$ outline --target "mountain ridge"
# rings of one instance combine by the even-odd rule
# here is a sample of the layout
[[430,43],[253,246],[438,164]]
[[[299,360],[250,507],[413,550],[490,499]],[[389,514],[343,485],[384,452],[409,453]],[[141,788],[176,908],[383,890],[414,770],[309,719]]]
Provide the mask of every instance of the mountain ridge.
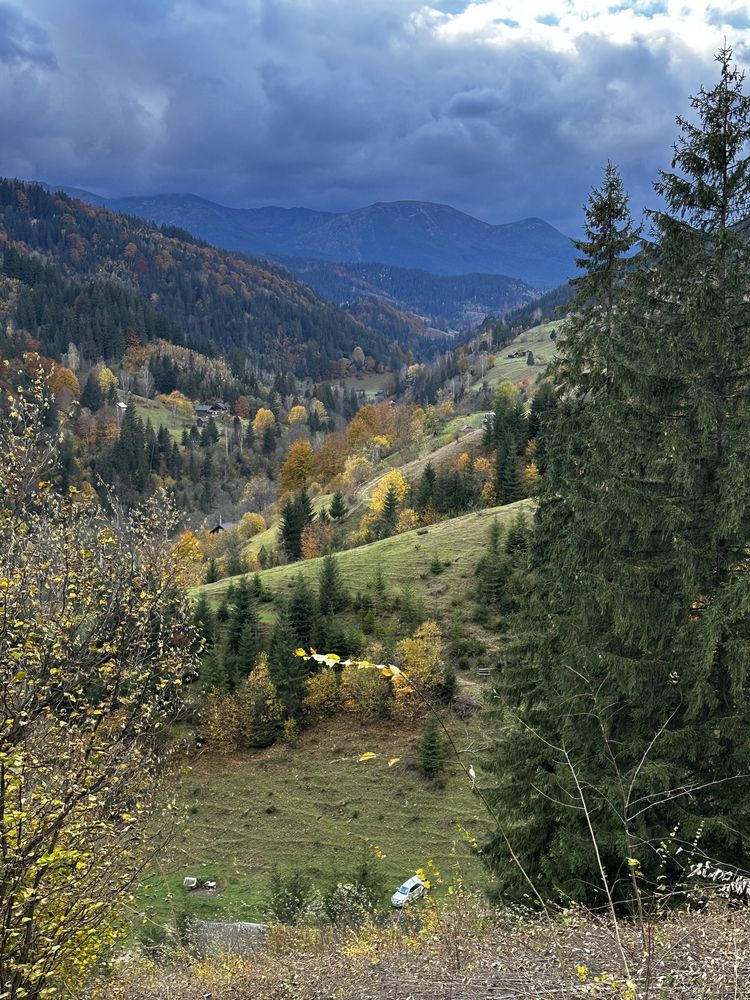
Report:
[[536,216],[497,225],[483,221],[444,204],[413,200],[379,202],[338,214],[300,207],[231,208],[194,194],[167,194],[108,198],[77,188],[48,186],[82,200],[126,214],[140,216],[158,224],[176,225],[217,246],[263,256],[309,257],[335,262],[351,263],[380,262],[394,266],[421,269],[439,275],[459,275],[476,272],[517,278],[537,289],[545,290],[563,283],[575,274],[575,252],[571,240],[544,220]]
[[[49,186],[0,178],[0,269],[25,287],[22,322],[13,323],[33,341],[40,340],[46,353],[56,360],[70,343],[85,341],[88,361],[121,357],[125,350],[129,324],[142,343],[164,336],[158,316],[171,328],[167,338],[209,356],[238,354],[270,369],[294,370],[299,377],[328,378],[341,357],[348,357],[356,346],[389,369],[397,368],[412,356],[409,348],[424,345],[429,354],[433,340],[420,339],[415,330],[404,329],[405,345],[359,322],[295,279],[290,273],[261,260],[210,246],[180,230],[160,229],[150,221],[113,214],[107,206],[93,206]],[[80,315],[75,302],[89,295],[90,314]],[[118,321],[110,315],[117,305]],[[119,303],[108,303],[113,294]],[[96,305],[105,296],[107,304]]]

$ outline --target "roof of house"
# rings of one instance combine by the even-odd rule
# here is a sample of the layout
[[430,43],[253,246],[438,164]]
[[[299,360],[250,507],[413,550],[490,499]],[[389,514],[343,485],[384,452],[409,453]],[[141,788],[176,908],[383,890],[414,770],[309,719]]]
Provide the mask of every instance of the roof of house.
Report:
[[237,522],[231,521],[224,521],[220,520],[214,527],[209,529],[207,533],[212,534],[217,533],[221,531],[228,530],[232,529],[237,526]]

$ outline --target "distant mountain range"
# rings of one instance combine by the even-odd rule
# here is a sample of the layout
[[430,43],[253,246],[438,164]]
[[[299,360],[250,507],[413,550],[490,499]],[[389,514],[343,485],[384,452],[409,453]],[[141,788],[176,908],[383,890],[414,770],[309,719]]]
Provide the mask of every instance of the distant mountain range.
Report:
[[522,280],[491,274],[435,275],[421,269],[404,268],[382,263],[335,263],[318,259],[275,255],[273,260],[287,268],[295,277],[330,301],[357,314],[361,301],[372,297],[384,304],[406,313],[414,313],[431,326],[440,330],[462,330],[480,325],[488,315],[502,316],[536,300],[539,294]]
[[381,203],[343,213],[330,213],[301,208],[281,208],[239,209],[227,207],[190,194],[106,198],[78,188],[62,187],[63,191],[86,202],[169,225],[178,226],[216,246],[257,255],[312,258],[335,262],[379,262],[400,267],[421,269],[439,275],[464,275],[471,272],[512,277],[542,291],[560,285],[575,274],[575,251],[569,238],[538,217],[502,225],[491,225],[445,205],[413,201]]
[[33,348],[58,361],[71,343],[88,363],[103,359],[119,362],[129,345],[165,340],[194,350],[210,358],[227,357],[242,371],[248,359],[263,370],[294,372],[297,377],[324,379],[340,371],[340,359],[351,357],[355,346],[390,371],[415,358],[428,358],[441,347],[432,334],[398,316],[387,315],[381,330],[367,326],[368,319],[379,320],[378,314],[357,318],[336,307],[279,266],[207,244],[176,227],[159,227],[144,219],[113,214],[107,207],[86,205],[61,191],[0,177],[0,356],[17,356]]

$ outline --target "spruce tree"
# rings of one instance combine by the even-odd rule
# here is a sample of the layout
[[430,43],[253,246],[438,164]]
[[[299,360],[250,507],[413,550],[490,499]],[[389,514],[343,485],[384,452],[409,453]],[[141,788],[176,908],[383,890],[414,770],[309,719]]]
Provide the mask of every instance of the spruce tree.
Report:
[[503,505],[515,502],[523,497],[523,489],[521,483],[516,443],[510,432],[506,432],[497,445],[496,460],[495,490],[498,502]]
[[526,550],[528,546],[529,536],[529,526],[525,512],[521,510],[516,515],[510,525],[507,535],[505,545],[505,552],[509,555],[514,555],[519,552]]
[[195,622],[201,630],[204,641],[207,649],[210,649],[214,644],[216,636],[216,620],[211,610],[205,593],[201,592],[198,600],[195,605],[193,612],[193,617]]
[[[249,622],[257,631],[258,627],[258,613],[250,583],[246,577],[241,577],[233,596],[233,604],[228,623],[226,649],[233,654],[239,654],[241,640],[245,627]],[[253,660],[247,668],[251,667]]]
[[321,616],[328,616],[336,613],[345,607],[348,599],[336,556],[331,554],[324,557],[320,569],[318,585],[318,606]]
[[206,692],[217,691],[223,692],[227,690],[227,678],[223,660],[220,650],[214,646],[204,658],[200,673],[200,681],[203,688]]
[[568,307],[568,318],[558,336],[558,360],[556,364],[556,380],[558,387],[579,395],[606,389],[611,379],[613,326],[617,302],[624,288],[629,255],[639,239],[639,230],[633,225],[628,200],[617,167],[609,162],[605,169],[602,185],[590,194],[585,213],[585,239],[573,242],[580,255],[576,264],[585,272],[572,281],[575,293]]
[[437,787],[443,786],[443,774],[446,764],[446,750],[436,719],[431,713],[426,721],[420,746],[420,766],[423,774]]
[[244,676],[249,673],[262,647],[258,615],[254,602],[252,602],[249,616],[244,625],[240,638],[238,652],[240,674]]
[[398,517],[399,507],[399,502],[397,490],[395,484],[391,483],[388,487],[383,503],[383,507],[380,513],[378,521],[378,525],[382,536],[387,536],[394,533]]
[[[750,252],[736,223],[745,218],[750,204],[750,103],[727,49],[719,52],[720,82],[693,99],[694,123],[680,117],[672,171],[662,173],[657,186],[666,208],[651,215],[652,233],[640,256],[624,265],[625,246],[609,223],[624,216],[620,188],[610,184],[610,211],[598,213],[601,191],[593,194],[586,220],[589,243],[613,251],[587,255],[573,324],[562,339],[557,385],[563,396],[547,440],[548,462],[537,512],[530,556],[534,586],[524,608],[520,658],[501,677],[497,752],[487,762],[498,783],[490,792],[513,835],[513,847],[542,892],[558,887],[575,896],[601,900],[600,860],[616,893],[629,886],[626,858],[638,858],[643,874],[655,876],[660,862],[654,848],[674,830],[688,842],[702,826],[701,848],[726,866],[741,861],[748,841],[750,750],[746,736],[749,726],[750,570],[750,463]],[[487,847],[505,889],[527,890],[499,835]],[[596,856],[588,823],[596,833]]]
[[101,388],[98,380],[95,374],[90,373],[80,399],[80,405],[87,408],[93,412],[99,411],[103,403],[103,398]]
[[316,601],[314,596],[303,576],[300,574],[296,579],[289,603],[289,617],[290,631],[296,647],[309,648],[318,620]]
[[273,743],[281,729],[283,714],[283,709],[275,686],[271,678],[268,659],[265,653],[260,653],[251,671],[239,688],[236,698],[240,742],[247,746],[258,748],[266,747]]
[[436,474],[431,462],[428,462],[419,481],[416,492],[415,499],[415,507],[419,512],[423,512],[430,504],[434,500],[435,488]]
[[304,685],[309,672],[308,662],[294,654],[295,643],[292,631],[287,603],[282,600],[277,607],[278,617],[271,636],[268,653],[270,676],[276,687],[278,694],[288,714],[292,716],[298,713],[305,693]]
[[237,576],[243,574],[246,568],[239,541],[231,545],[227,556],[226,567],[226,576],[231,577]]
[[302,557],[301,538],[303,530],[314,518],[312,504],[307,493],[303,490],[293,498],[288,498],[282,507],[279,531],[279,536],[283,547],[289,559],[295,561]]
[[348,512],[348,506],[342,492],[338,490],[334,493],[329,510],[329,515],[334,521],[339,522],[345,517]]

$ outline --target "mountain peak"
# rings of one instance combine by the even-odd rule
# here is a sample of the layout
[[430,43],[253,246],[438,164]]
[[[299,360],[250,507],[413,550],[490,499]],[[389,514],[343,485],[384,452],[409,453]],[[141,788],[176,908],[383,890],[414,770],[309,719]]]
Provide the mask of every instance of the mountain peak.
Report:
[[414,200],[383,201],[337,214],[301,207],[230,208],[193,194],[168,194],[107,199],[81,190],[63,188],[76,197],[161,224],[176,225],[217,246],[258,255],[314,258],[335,262],[379,262],[405,268],[419,268],[438,275],[459,275],[474,272],[515,277],[538,289],[547,289],[561,284],[575,274],[575,250],[570,240],[544,220],[534,216],[510,223],[490,224],[445,204]]

